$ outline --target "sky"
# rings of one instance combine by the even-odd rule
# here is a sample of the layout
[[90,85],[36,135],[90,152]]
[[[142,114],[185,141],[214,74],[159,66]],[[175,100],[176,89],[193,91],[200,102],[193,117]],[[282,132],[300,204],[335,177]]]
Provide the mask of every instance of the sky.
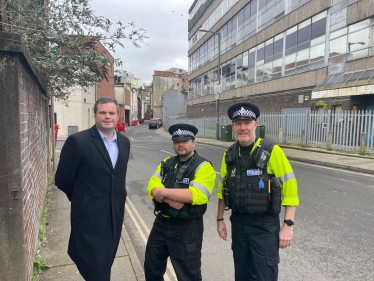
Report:
[[91,7],[97,16],[103,16],[116,23],[120,20],[123,24],[133,22],[137,28],[145,29],[148,37],[139,49],[133,46],[130,40],[123,40],[122,42],[125,48],[118,46],[115,53],[111,53],[114,58],[119,58],[123,61],[123,66],[115,69],[125,70],[133,73],[135,77],[140,78],[147,83],[152,82],[152,76],[155,70],[166,70],[172,67],[180,68],[188,70],[188,11],[194,0],[90,0]]

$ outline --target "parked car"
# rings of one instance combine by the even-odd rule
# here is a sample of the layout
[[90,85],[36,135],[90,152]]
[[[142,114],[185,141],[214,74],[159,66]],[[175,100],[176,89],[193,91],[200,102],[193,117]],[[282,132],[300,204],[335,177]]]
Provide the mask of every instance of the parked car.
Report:
[[159,128],[159,124],[157,120],[150,120],[149,125],[149,129],[153,129],[151,128],[157,129]]

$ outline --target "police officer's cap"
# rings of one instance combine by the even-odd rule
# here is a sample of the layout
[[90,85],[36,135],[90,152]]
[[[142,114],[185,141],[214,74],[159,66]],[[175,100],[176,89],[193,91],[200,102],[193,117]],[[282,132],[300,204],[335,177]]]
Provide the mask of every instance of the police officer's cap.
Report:
[[177,140],[182,140],[195,139],[195,135],[198,133],[198,129],[194,126],[189,124],[175,124],[171,126],[170,126],[168,130],[168,131],[172,136],[172,141]]
[[251,103],[238,103],[236,104],[231,106],[228,110],[228,115],[229,117],[232,121],[242,119],[252,120],[256,120],[260,116],[260,112],[259,108],[255,105]]

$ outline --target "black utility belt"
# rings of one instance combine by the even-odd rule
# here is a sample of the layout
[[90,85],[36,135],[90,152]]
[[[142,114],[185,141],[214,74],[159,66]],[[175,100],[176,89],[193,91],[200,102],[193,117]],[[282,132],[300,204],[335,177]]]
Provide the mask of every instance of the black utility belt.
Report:
[[194,223],[201,219],[202,217],[193,218],[189,219],[189,218],[184,219],[178,218],[166,217],[161,214],[161,216],[162,220],[168,223],[172,224],[181,225]]

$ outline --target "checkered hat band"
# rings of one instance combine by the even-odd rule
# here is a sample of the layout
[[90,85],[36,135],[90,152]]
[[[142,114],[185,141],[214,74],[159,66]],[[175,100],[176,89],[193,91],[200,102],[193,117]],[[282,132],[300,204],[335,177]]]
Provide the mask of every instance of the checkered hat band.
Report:
[[251,117],[255,119],[256,119],[256,115],[253,111],[249,110],[247,110],[242,107],[241,109],[233,113],[232,119],[233,119],[238,116],[246,116]]
[[186,130],[182,130],[178,129],[177,131],[173,132],[172,136],[182,136],[189,135],[193,137],[195,136],[193,132]]

